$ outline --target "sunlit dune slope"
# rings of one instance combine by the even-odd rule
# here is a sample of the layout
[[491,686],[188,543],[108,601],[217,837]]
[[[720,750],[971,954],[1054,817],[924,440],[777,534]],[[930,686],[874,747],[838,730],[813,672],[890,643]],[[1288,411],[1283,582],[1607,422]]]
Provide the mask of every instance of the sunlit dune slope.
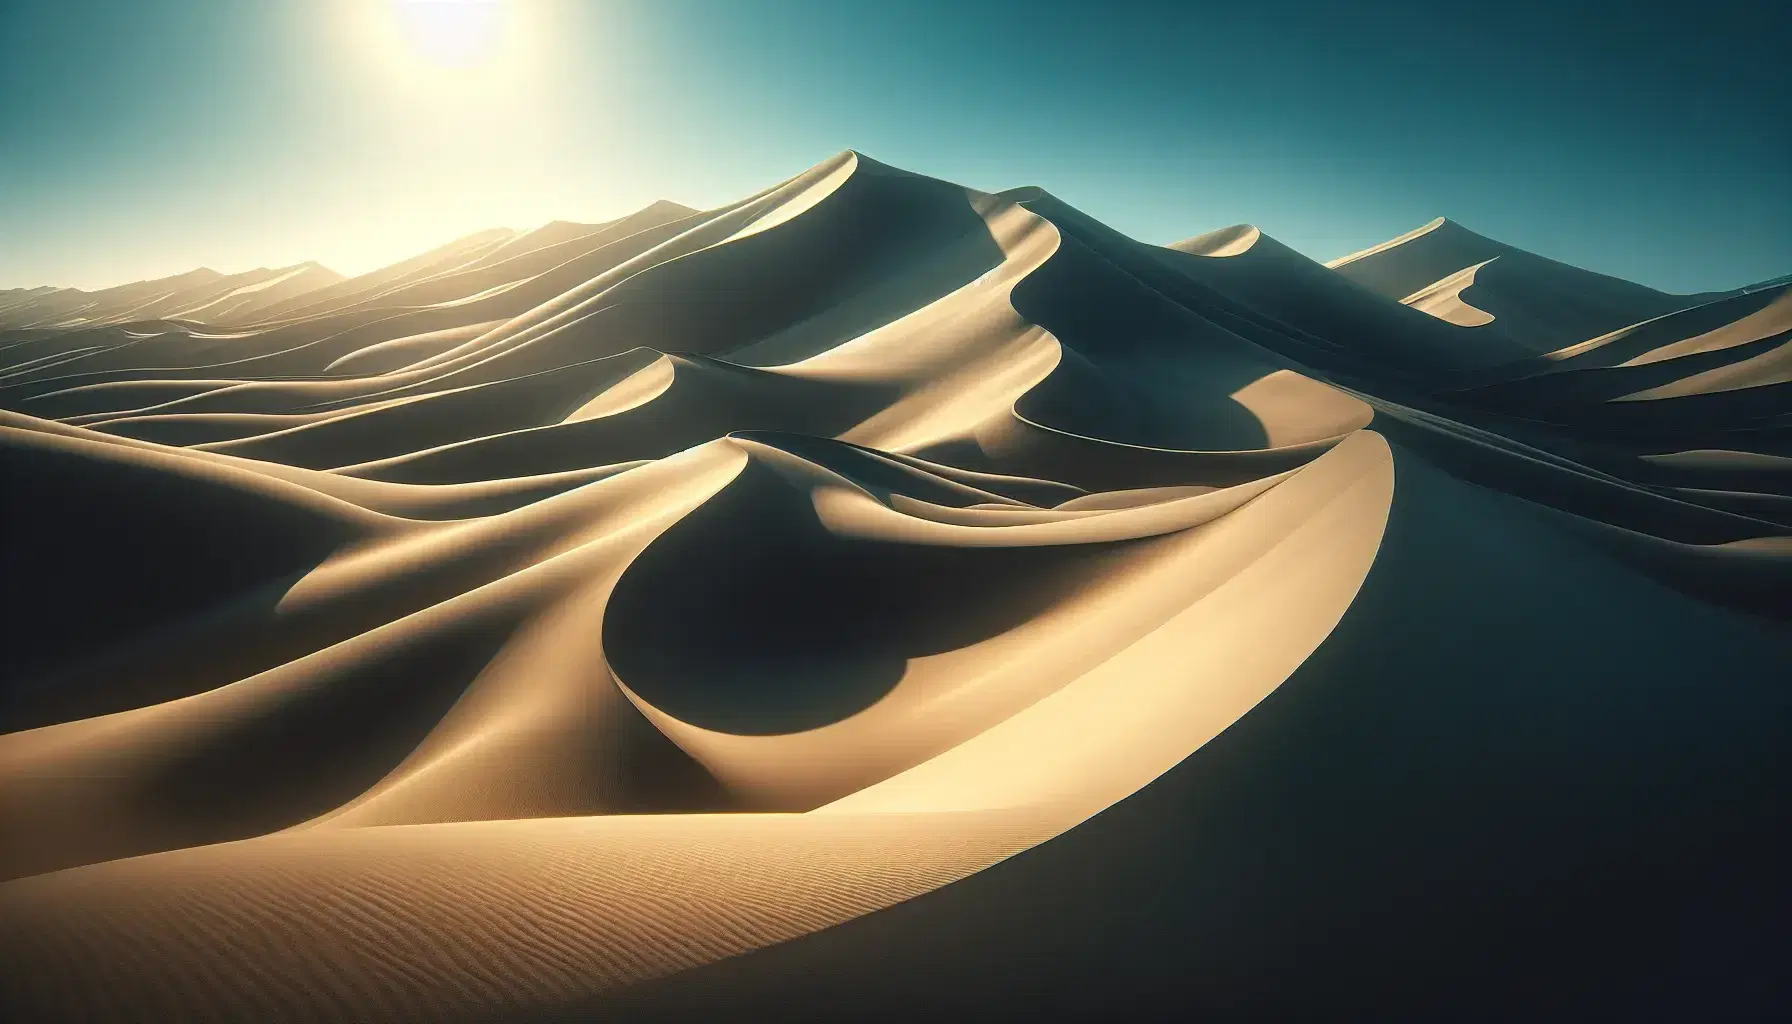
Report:
[[1328,266],[1342,276],[1378,294],[1421,308],[1465,326],[1498,325],[1498,331],[1531,350],[1579,340],[1689,305],[1709,296],[1672,296],[1633,283],[1553,261],[1485,237],[1447,219],[1440,218],[1388,242],[1331,262]]
[[1514,1016],[1544,1008],[1691,1013],[1715,986],[1749,1008],[1777,1005],[1776,800],[1784,788],[1792,573],[1792,308],[1785,283],[1679,298],[1526,254],[1443,221],[1326,267],[1244,224],[1161,248],[1132,240],[1038,188],[985,194],[846,152],[737,203],[701,212],[664,201],[613,222],[485,232],[355,279],[309,265],[226,278],[208,271],[93,293],[0,292],[0,471],[7,482],[0,562],[13,589],[0,692],[0,998],[34,1019],[439,1020],[918,1016],[931,1011],[1128,1014],[1170,999],[1207,1016]]

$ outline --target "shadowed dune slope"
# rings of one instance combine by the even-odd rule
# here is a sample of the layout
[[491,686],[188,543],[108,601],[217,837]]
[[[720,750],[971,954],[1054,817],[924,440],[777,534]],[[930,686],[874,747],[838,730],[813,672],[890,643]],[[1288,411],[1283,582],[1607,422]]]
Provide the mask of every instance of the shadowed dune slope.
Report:
[[1785,790],[1792,601],[1792,307],[1784,281],[1708,296],[1674,297],[1549,261],[1442,221],[1326,267],[1244,224],[1161,248],[1133,240],[1035,187],[991,195],[846,152],[731,205],[699,212],[664,201],[612,222],[484,232],[351,280],[310,264],[227,277],[208,271],[96,292],[29,288],[0,293],[0,563],[13,595],[0,652],[0,1001],[34,1020],[519,1020],[914,1017],[936,1012],[1251,1017],[1770,1017],[1787,1008],[1778,800]]
[[1491,324],[1517,344],[1538,352],[1697,303],[1699,297],[1672,296],[1623,280],[1571,267],[1489,239],[1445,218],[1439,218],[1390,242],[1335,260],[1328,266],[1344,277],[1376,293],[1440,314],[1436,307],[1443,292],[1450,295],[1449,310],[1474,310],[1441,317],[1468,326]]

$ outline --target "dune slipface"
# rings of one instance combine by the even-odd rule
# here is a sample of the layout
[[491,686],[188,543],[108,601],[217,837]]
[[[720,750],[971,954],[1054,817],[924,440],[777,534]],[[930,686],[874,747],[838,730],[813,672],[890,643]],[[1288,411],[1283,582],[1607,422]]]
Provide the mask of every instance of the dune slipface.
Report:
[[34,1019],[450,1020],[913,1015],[933,1010],[1120,1013],[1155,1007],[1247,1016],[1578,1012],[1783,1006],[1785,933],[1780,840],[1792,609],[1792,284],[1677,297],[1552,262],[1441,221],[1326,268],[1244,225],[1162,248],[1130,240],[1037,188],[984,194],[845,153],[737,204],[701,213],[664,202],[610,223],[483,233],[357,279],[310,264],[228,277],[207,271],[92,293],[47,289],[0,293],[0,429],[9,610],[0,741],[0,1001]]

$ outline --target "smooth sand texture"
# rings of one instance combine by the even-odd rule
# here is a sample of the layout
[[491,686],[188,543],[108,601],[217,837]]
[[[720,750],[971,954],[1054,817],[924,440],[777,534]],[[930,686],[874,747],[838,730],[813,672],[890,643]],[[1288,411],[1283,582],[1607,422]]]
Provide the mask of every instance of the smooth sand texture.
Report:
[[1669,296],[1640,285],[1562,264],[1481,236],[1446,218],[1439,218],[1404,236],[1326,264],[1339,274],[1368,289],[1463,326],[1486,326],[1533,352],[1545,351],[1696,303],[1698,297]]
[[1494,321],[1495,317],[1485,310],[1474,307],[1462,298],[1463,290],[1474,285],[1477,272],[1498,257],[1496,256],[1458,271],[1402,299],[1402,304],[1418,309],[1456,325],[1466,327],[1483,326]]
[[[0,293],[0,462],[6,477],[5,578],[27,601],[9,616],[0,725],[0,1001],[31,1019],[436,1020],[904,1016],[934,1011],[1139,1013],[1168,998],[1209,1014],[1429,1015],[1574,1004],[1615,1011],[1691,1004],[1715,985],[1770,1007],[1768,908],[1730,895],[1774,886],[1770,802],[1784,782],[1785,668],[1792,583],[1792,422],[1786,418],[1785,286],[1681,301],[1519,252],[1443,221],[1325,268],[1245,224],[1158,249],[1116,233],[1038,188],[986,195],[847,152],[736,204],[703,213],[664,202],[613,222],[485,232],[354,280],[309,265],[228,278],[207,271],[90,294],[43,288]],[[1477,871],[1616,892],[1603,835],[1636,835],[1660,906],[1487,896]],[[1456,778],[1494,841],[1416,843],[1450,813],[1416,787]],[[1473,967],[1521,929],[1539,952],[1490,982]],[[1437,909],[1456,901],[1486,920],[1440,932]],[[1316,928],[1356,929],[1347,946],[1315,955]],[[1659,706],[1691,738],[1677,748],[1651,716]],[[1355,812],[1375,834],[1313,824]]]

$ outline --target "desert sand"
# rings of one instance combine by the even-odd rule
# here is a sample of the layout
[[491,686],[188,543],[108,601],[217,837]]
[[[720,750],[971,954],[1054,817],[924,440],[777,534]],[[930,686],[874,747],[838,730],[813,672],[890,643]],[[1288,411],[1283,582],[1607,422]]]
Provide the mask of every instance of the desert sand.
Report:
[[928,1012],[1358,1018],[1760,1012],[1786,1006],[1783,817],[1792,643],[1792,282],[1680,297],[1554,262],[1442,221],[1324,266],[1244,224],[1162,248],[1132,240],[1036,187],[985,194],[847,152],[736,204],[700,212],[665,201],[613,222],[484,232],[359,278],[311,264],[225,276],[208,270],[94,292],[37,287],[0,293],[0,427],[8,596],[0,725],[0,1002],[35,1020],[909,1019]]

